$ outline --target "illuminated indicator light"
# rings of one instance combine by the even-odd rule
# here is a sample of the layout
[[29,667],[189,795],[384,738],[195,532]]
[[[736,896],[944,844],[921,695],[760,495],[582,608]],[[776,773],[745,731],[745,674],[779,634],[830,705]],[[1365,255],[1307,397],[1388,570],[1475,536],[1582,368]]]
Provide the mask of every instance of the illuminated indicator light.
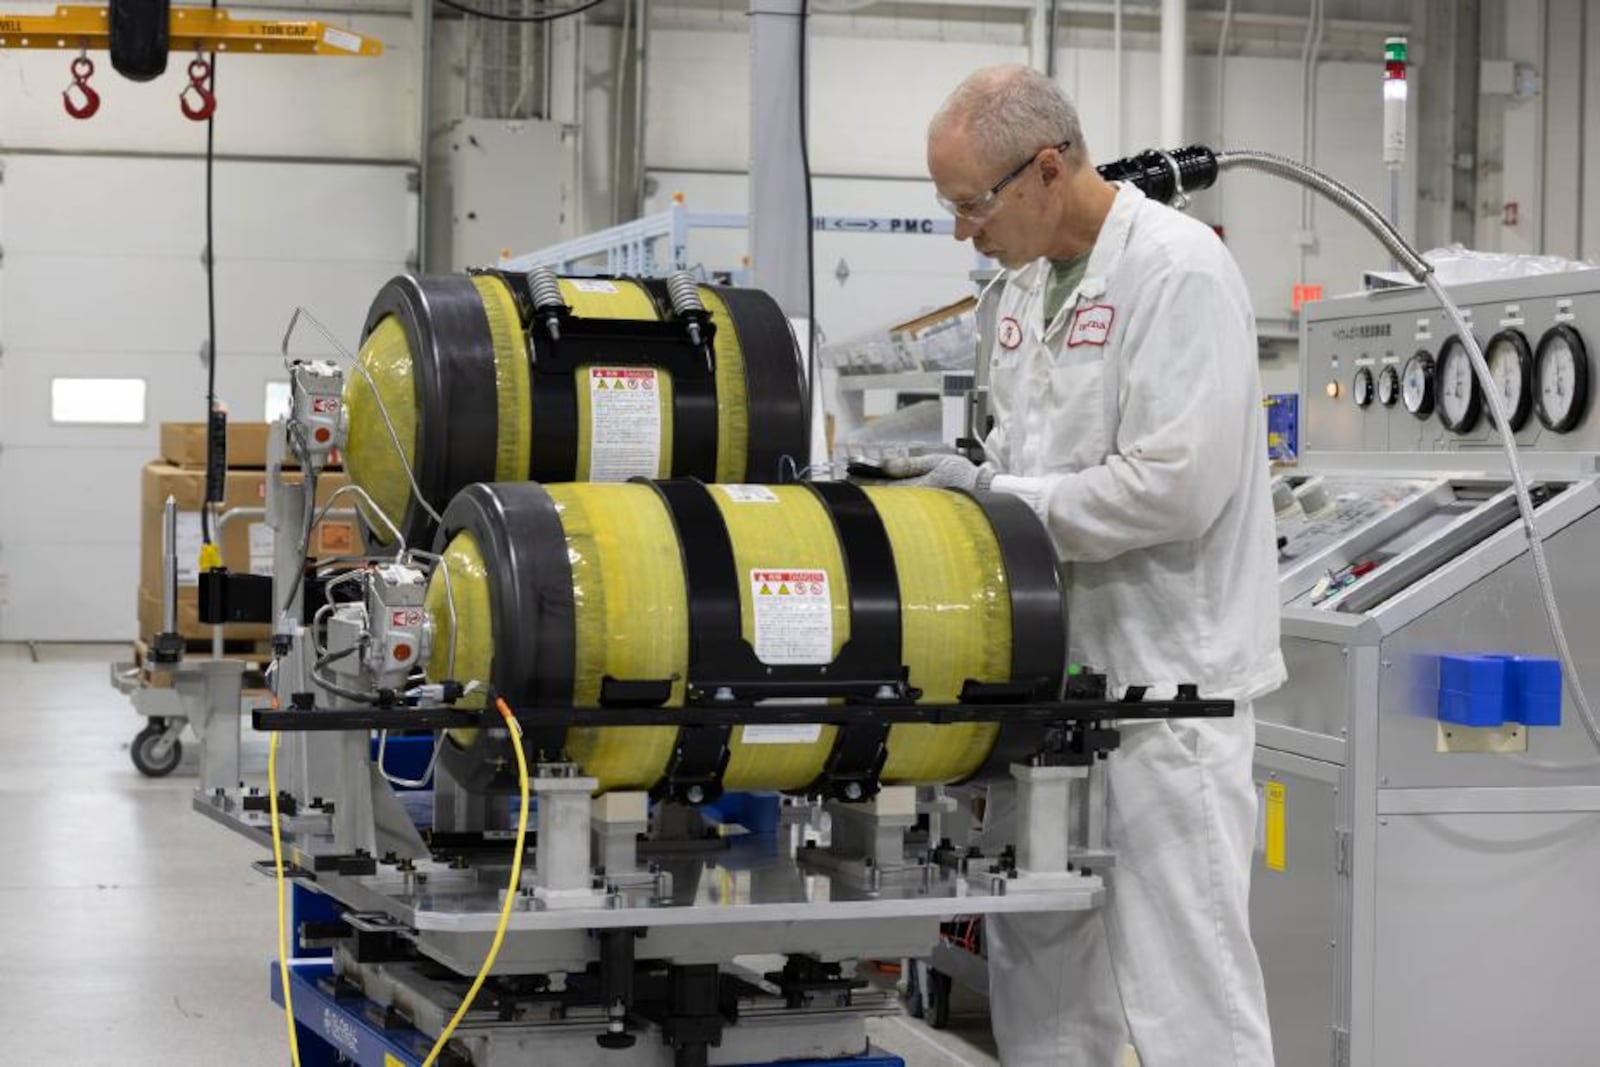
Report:
[[1383,86],[1384,111],[1383,118],[1383,161],[1392,172],[1397,172],[1404,162],[1406,155],[1407,61],[1407,45],[1404,37],[1389,37],[1385,42]]
[[1335,380],[1330,380],[1325,387],[1326,395],[1330,398],[1337,399],[1341,392],[1341,386],[1339,382]]

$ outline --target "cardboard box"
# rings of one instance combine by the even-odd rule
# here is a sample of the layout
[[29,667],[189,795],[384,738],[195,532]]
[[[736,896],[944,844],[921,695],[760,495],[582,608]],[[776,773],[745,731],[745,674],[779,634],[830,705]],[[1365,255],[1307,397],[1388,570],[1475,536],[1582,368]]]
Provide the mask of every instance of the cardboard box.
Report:
[[[162,551],[164,502],[170,494],[178,507],[179,632],[190,639],[210,638],[210,627],[199,623],[197,607],[198,558],[201,544],[200,506],[204,495],[204,470],[184,468],[153,460],[142,471],[140,599],[140,635],[148,637],[159,631],[162,620]],[[219,537],[225,567],[238,573],[271,574],[275,540],[262,515],[228,520]],[[358,554],[363,550],[358,525],[352,517],[330,518],[313,532],[309,551],[316,557]],[[225,497],[218,510],[219,518],[238,508],[265,508],[266,472],[262,470],[228,470]],[[317,501],[322,506],[349,478],[342,472],[332,471],[319,475]],[[270,626],[227,626],[225,636],[231,640],[267,636]],[[286,475],[290,484],[300,484],[299,472]]]
[[[176,466],[205,468],[207,458],[207,426],[200,422],[162,422],[160,429],[160,456],[168,463]],[[269,424],[260,422],[238,422],[230,420],[227,426],[227,464],[229,468],[265,468]]]
[[968,297],[891,328],[889,337],[899,349],[908,354],[913,365],[928,370],[958,370],[971,368],[975,357],[977,334],[976,297]]
[[975,296],[968,296],[955,302],[933,310],[908,321],[892,326],[889,331],[891,337],[896,339],[919,340],[931,332],[937,332],[948,327],[962,316],[975,313],[978,302]]

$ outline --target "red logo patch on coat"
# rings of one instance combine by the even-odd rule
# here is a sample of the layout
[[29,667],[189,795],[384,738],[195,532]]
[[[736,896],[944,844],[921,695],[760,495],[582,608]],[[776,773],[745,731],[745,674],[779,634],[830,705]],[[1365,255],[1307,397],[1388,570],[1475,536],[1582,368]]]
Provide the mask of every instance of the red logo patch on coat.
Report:
[[1114,308],[1109,305],[1095,304],[1081,308],[1076,312],[1067,340],[1067,346],[1072,347],[1083,345],[1103,346],[1106,342],[1115,316]]
[[998,339],[1001,346],[1008,350],[1015,350],[1022,342],[1022,331],[1019,323],[1015,318],[1008,316],[1001,320],[998,331]]

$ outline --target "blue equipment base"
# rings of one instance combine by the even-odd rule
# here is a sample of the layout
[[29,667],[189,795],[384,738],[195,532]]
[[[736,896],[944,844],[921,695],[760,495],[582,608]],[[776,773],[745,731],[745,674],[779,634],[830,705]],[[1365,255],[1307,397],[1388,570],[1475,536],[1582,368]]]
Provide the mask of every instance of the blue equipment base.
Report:
[[[289,974],[302,1067],[335,1067],[340,1064],[353,1064],[357,1067],[420,1067],[432,1043],[428,1037],[412,1029],[384,1029],[366,1020],[366,998],[336,999],[319,987],[318,981],[332,974],[332,963],[321,959],[291,960]],[[906,1067],[902,1058],[870,1048],[864,1055],[845,1059],[788,1061],[778,1064],[754,1064],[747,1067]],[[282,1009],[283,999],[278,962],[272,962],[269,972],[271,1000]]]

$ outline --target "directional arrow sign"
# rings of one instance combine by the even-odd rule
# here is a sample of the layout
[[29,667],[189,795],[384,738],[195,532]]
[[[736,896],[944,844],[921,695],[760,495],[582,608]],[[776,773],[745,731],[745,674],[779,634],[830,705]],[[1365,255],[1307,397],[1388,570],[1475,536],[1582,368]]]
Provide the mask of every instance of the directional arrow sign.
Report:
[[871,232],[880,230],[880,220],[873,218],[819,218],[817,220],[818,228],[840,231]]
[[837,232],[896,234],[949,234],[953,232],[953,221],[947,218],[889,217],[842,217],[816,216],[814,220],[815,229]]

